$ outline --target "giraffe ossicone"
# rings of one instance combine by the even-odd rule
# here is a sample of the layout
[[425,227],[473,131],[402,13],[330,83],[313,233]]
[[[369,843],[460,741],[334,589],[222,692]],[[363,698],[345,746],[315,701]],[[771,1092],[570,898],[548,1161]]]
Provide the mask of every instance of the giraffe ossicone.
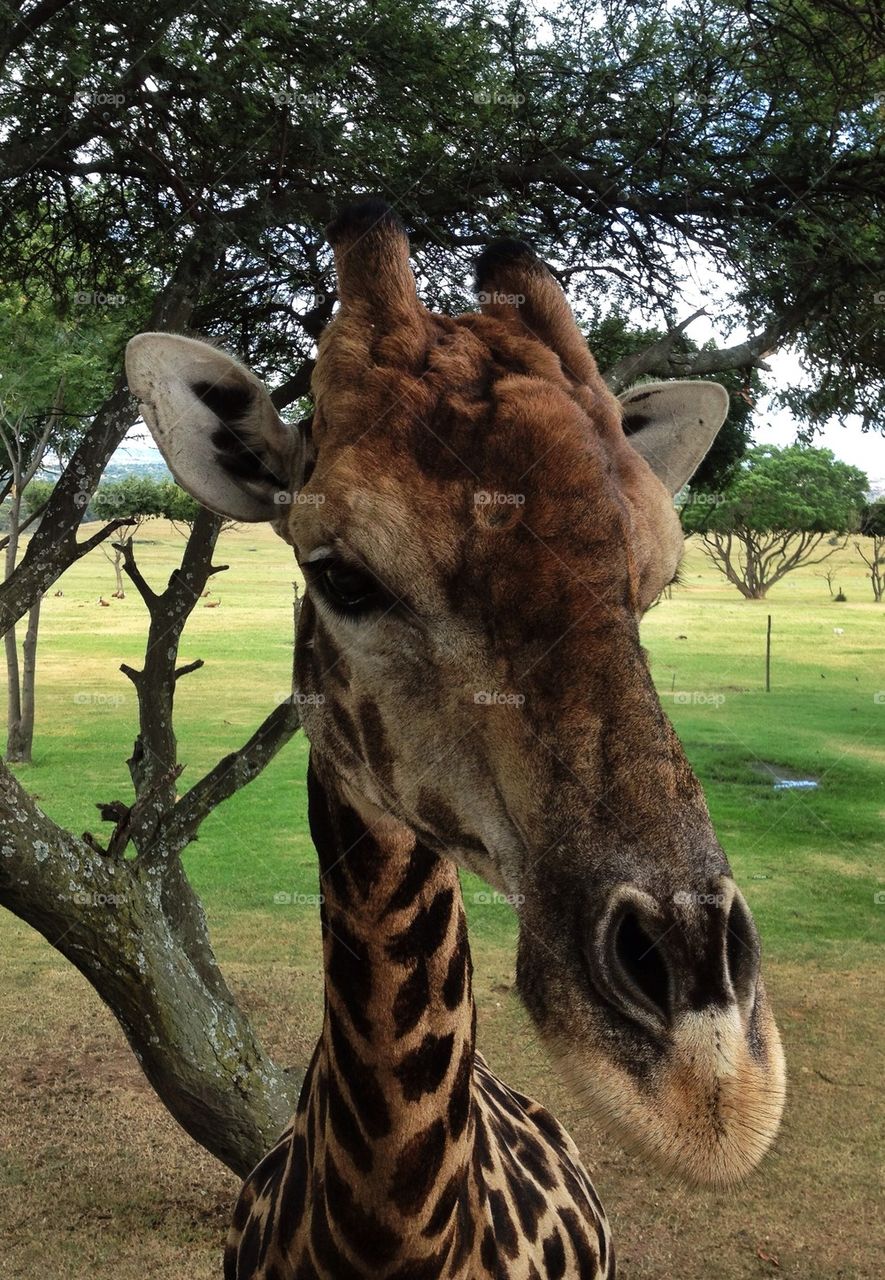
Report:
[[639,618],[677,574],[683,539],[671,498],[701,462],[727,412],[727,393],[713,382],[640,384],[619,401],[606,388],[557,282],[525,244],[493,244],[476,266],[481,311],[452,317],[430,313],[418,299],[404,230],[386,205],[366,200],[330,226],[341,306],[319,342],[312,421],[293,429],[280,421],[260,380],[219,348],[174,334],[141,334],[129,343],[126,368],[148,424],[178,481],[205,505],[240,520],[269,521],[294,548],[307,582],[295,659],[304,727],[311,745],[311,827],[323,874],[326,1017],[294,1123],[245,1185],[232,1230],[226,1273],[237,1280],[348,1277],[606,1277],[615,1270],[604,1215],[570,1140],[544,1109],[505,1088],[475,1054],[469,961],[456,866],[471,868],[517,905],[517,985],[525,1005],[582,1101],[630,1146],[690,1181],[723,1186],[749,1173],[773,1141],[783,1108],[785,1073],[780,1041],[761,977],[757,929],[715,836],[700,786],[660,705],[639,640]]

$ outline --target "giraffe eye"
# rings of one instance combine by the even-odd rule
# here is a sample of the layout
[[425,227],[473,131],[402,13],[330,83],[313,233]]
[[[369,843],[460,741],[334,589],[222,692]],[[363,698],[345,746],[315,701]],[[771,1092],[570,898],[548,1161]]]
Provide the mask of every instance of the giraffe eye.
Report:
[[327,604],[337,611],[350,617],[356,617],[384,607],[388,604],[387,594],[373,575],[366,569],[325,560],[305,565],[305,571],[312,586],[321,593]]

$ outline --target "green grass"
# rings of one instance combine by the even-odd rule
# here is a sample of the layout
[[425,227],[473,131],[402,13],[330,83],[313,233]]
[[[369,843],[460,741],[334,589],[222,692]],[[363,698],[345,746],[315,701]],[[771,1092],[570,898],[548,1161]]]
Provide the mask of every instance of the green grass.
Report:
[[[834,559],[849,603],[835,604],[815,570],[800,571],[775,588],[766,602],[746,602],[710,567],[697,546],[688,545],[683,586],[648,614],[642,629],[658,688],[705,789],[719,835],[758,920],[770,955],[811,955],[821,963],[845,964],[881,932],[885,907],[876,904],[885,800],[885,706],[874,698],[885,685],[885,609],[869,600],[859,561],[849,550]],[[77,830],[100,830],[95,803],[131,795],[126,764],[135,731],[136,697],[119,663],[138,665],[146,627],[144,608],[134,591],[102,608],[114,585],[110,565],[97,551],[72,568],[60,583],[64,596],[47,596],[42,624],[35,759],[18,773],[53,817]],[[182,680],[177,697],[176,724],[186,786],[221,755],[239,746],[288,687],[291,658],[290,600],[295,567],[289,549],[264,529],[226,532],[216,558],[232,567],[212,580],[217,608],[197,607],[184,635],[181,659],[205,658],[206,667]],[[284,922],[296,912],[313,915],[312,906],[281,902],[279,896],[315,893],[317,876],[307,829],[304,777],[308,745],[300,734],[252,785],[213,813],[187,856],[188,870],[205,901],[222,956],[239,951],[238,916]],[[515,937],[515,921],[507,906],[471,901],[481,883],[467,876],[465,890],[476,943],[507,944]],[[151,525],[137,544],[138,557],[152,581],[162,586],[180,554],[181,542],[169,527]],[[776,792],[760,761],[819,779],[814,792]],[[764,692],[765,631],[767,614],[773,617],[772,691]]]
[[[793,957],[804,954],[836,963],[850,959],[851,950],[881,934],[885,911],[875,900],[882,867],[885,785],[885,707],[876,697],[885,685],[885,608],[864,601],[864,583],[847,552],[838,560],[849,603],[831,602],[825,584],[810,569],[786,579],[764,602],[745,602],[710,570],[697,547],[690,547],[686,564],[686,586],[648,615],[643,630],[658,688],[705,789],[716,829],[760,924],[768,952]],[[775,791],[766,764],[819,781],[814,791]],[[772,691],[764,692],[767,615],[772,617]]]

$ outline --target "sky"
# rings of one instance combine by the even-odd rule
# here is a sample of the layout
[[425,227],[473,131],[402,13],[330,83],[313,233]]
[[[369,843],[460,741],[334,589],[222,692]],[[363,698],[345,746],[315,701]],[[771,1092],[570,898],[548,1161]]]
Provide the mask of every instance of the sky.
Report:
[[[838,459],[858,467],[868,475],[872,487],[877,491],[885,489],[885,433],[873,430],[863,432],[857,422],[850,422],[843,426],[833,422],[816,435],[814,442],[815,446],[829,448]],[[758,423],[755,438],[758,443],[768,443],[782,446],[794,442],[796,433],[795,422],[790,413],[779,409],[769,411],[764,400],[759,406]],[[790,352],[782,352],[768,359],[773,373],[764,376],[772,386],[782,386],[798,379],[799,367],[798,359]]]

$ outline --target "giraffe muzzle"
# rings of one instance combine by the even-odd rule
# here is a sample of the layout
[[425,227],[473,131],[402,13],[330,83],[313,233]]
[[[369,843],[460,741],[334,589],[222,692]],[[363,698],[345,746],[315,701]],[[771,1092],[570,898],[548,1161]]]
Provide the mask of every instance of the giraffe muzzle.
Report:
[[555,911],[549,909],[550,895],[529,894],[521,913],[517,983],[526,1006],[573,1088],[605,1126],[659,1167],[695,1184],[725,1187],[748,1175],[766,1153],[777,1131],[784,1104],[785,1076],[783,1053],[761,972],[759,938],[749,909],[730,874],[718,868],[680,886],[672,862],[629,882],[623,875],[628,863],[621,859],[619,876],[588,886],[583,895],[566,895],[553,878]]
[[684,1014],[708,1008],[737,1007],[743,1026],[750,1023],[760,970],[760,945],[756,928],[744,898],[730,878],[720,877],[705,889],[676,891],[664,902],[628,883],[614,888],[585,955],[588,984],[617,1011],[655,1036],[666,1036]]

